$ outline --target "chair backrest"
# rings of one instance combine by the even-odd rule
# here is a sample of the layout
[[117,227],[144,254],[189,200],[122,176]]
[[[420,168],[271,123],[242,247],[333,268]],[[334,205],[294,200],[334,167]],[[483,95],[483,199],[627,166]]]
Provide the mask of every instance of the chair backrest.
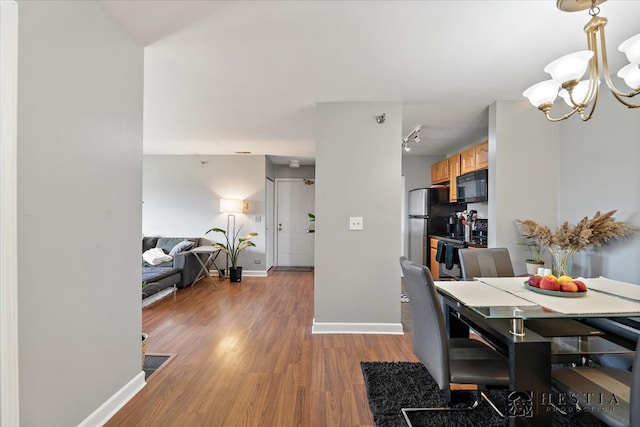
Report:
[[403,273],[411,307],[413,343],[413,350],[442,390],[448,390],[450,383],[449,364],[448,341],[444,316],[430,272],[427,267],[418,265],[410,261],[405,257],[401,257],[400,262]]
[[640,339],[638,339],[633,365],[632,376],[632,382],[630,390],[630,398],[629,402],[631,403],[630,414],[630,427],[640,427],[640,405],[637,403],[640,402]]
[[475,277],[514,277],[514,272],[509,253],[507,248],[476,248],[468,249],[459,249],[460,266],[462,274],[463,280],[471,280]]

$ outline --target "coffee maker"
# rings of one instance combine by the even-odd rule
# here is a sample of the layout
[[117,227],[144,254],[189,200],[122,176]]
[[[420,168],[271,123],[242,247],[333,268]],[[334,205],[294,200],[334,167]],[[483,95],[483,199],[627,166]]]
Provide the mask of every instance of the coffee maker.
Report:
[[454,212],[449,215],[447,225],[447,236],[453,238],[464,236],[464,230],[462,222],[460,217],[459,217],[457,212]]

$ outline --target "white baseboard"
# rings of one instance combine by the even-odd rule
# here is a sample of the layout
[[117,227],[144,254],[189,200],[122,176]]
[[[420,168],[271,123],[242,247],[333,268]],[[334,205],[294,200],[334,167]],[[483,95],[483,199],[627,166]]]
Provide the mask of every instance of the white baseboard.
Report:
[[317,322],[313,319],[312,334],[380,334],[403,335],[403,328],[401,323],[350,323],[328,322]]
[[[244,270],[243,268],[242,275],[242,276],[251,277],[267,277],[268,275],[266,271],[254,270]],[[217,270],[213,270],[209,272],[212,276],[219,277],[219,275]]]
[[144,371],[142,371],[105,402],[77,426],[80,427],[96,427],[103,426],[114,415],[134,396],[146,385]]

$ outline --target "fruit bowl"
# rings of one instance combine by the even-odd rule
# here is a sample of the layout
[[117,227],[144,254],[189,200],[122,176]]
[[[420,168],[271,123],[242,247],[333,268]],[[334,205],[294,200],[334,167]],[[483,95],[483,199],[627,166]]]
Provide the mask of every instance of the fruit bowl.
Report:
[[541,294],[554,296],[571,298],[584,297],[587,293],[587,291],[577,292],[570,292],[554,291],[550,290],[542,289],[529,285],[528,280],[524,282],[524,284],[526,289]]

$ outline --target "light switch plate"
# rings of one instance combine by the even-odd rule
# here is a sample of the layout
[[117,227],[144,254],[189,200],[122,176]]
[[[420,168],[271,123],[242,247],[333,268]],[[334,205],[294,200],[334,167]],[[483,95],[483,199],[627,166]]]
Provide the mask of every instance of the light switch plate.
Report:
[[351,230],[363,230],[363,217],[350,217],[349,228]]

